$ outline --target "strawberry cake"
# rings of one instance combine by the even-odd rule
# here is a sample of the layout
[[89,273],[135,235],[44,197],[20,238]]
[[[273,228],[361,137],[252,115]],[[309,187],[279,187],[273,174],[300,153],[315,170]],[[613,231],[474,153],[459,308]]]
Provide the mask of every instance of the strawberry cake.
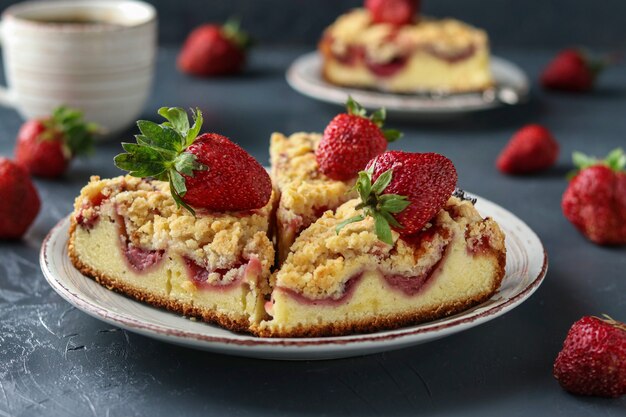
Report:
[[[368,1],[365,8],[354,9],[341,16],[325,30],[318,48],[323,61],[322,75],[328,82],[341,86],[367,88],[400,93],[430,92],[445,93],[455,93],[483,91],[493,86],[494,82],[490,69],[490,57],[488,36],[484,31],[452,18],[438,20],[415,15],[415,0],[399,1]],[[384,10],[390,8],[397,8],[403,6],[400,10]]]
[[[140,121],[136,144],[122,144],[126,152],[115,157],[115,164],[131,174],[111,179],[92,178],[76,200],[70,228],[69,255],[75,267],[104,286],[138,300],[219,325],[230,330],[266,337],[331,336],[393,328],[451,315],[489,299],[498,288],[504,275],[505,257],[504,235],[492,219],[483,219],[462,192],[455,191],[457,176],[453,163],[442,155],[385,151],[383,145],[366,151],[367,163],[344,149],[357,149],[380,138],[380,112],[368,117],[359,111],[348,113],[322,135],[308,133],[273,134],[271,147],[274,188],[267,172],[245,151],[222,135],[199,133],[202,117],[196,110],[192,126],[181,108],[163,108],[158,112],[168,119],[162,124]],[[275,263],[275,240],[284,259]],[[354,177],[343,180],[332,179],[339,172]],[[356,135],[335,134],[348,131]],[[335,162],[346,163],[340,169]]]
[[197,211],[195,216],[174,202],[167,182],[124,176],[105,180],[93,176],[76,200],[74,214],[71,218],[69,254],[74,265],[84,274],[91,277],[108,288],[153,305],[163,307],[187,316],[195,316],[236,331],[243,331],[263,317],[263,307],[269,288],[270,269],[274,260],[274,247],[268,236],[273,200],[259,209],[242,212],[221,212]]

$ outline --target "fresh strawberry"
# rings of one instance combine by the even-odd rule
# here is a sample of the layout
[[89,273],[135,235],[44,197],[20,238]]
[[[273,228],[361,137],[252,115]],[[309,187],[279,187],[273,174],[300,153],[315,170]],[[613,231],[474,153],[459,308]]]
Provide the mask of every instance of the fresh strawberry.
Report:
[[161,124],[142,120],[137,123],[142,134],[136,135],[137,143],[123,143],[123,148],[128,152],[115,156],[115,163],[117,167],[137,177],[150,177],[169,182],[172,195],[176,202],[195,214],[192,207],[218,211],[239,211],[255,209],[265,206],[269,200],[272,190],[271,180],[265,169],[248,153],[225,137],[214,133],[199,135],[203,120],[200,110],[196,109],[193,113],[194,122],[191,127],[186,112],[181,108],[161,108],[158,113],[168,120]]
[[188,36],[178,57],[177,63],[180,70],[189,74],[201,77],[227,75],[240,72],[245,64],[246,56],[246,50],[250,43],[248,36],[240,30],[238,22],[230,21],[222,26],[213,24],[205,24],[193,30]]
[[365,0],[365,8],[370,11],[372,18],[375,23],[388,23],[399,26],[413,23],[419,4],[419,0]]
[[334,180],[348,180],[357,176],[359,171],[363,170],[369,160],[385,151],[387,147],[387,143],[396,140],[401,136],[400,132],[393,130],[381,130],[386,116],[385,109],[381,109],[373,113],[371,117],[367,117],[366,110],[350,97],[346,104],[348,112],[337,115],[327,126],[316,151],[316,158],[321,172]]
[[525,126],[516,132],[498,157],[496,164],[497,168],[502,172],[508,174],[528,174],[547,169],[554,165],[558,157],[559,149],[559,145],[550,132],[543,126],[536,124],[531,124]]
[[586,316],[573,324],[568,333],[561,351],[556,358],[553,369],[553,375],[565,390],[575,394],[608,397],[617,397],[626,394],[626,324],[608,318],[602,319],[596,317]]
[[0,158],[0,239],[13,239],[20,238],[28,229],[38,214],[40,207],[40,199],[28,173],[24,168],[5,158]]
[[541,75],[541,83],[544,88],[554,90],[558,90],[574,92],[583,92],[591,90],[598,75],[610,62],[610,60],[604,59],[592,59],[590,56],[578,49],[567,49],[560,52],[556,56],[543,71]]
[[51,178],[58,177],[66,171],[71,160],[76,156],[89,154],[93,148],[93,136],[97,129],[96,125],[84,122],[82,112],[62,106],[55,109],[51,117],[30,120],[23,124],[18,134],[15,155],[15,161],[26,169],[33,175]]
[[562,202],[562,209],[565,216],[580,232],[593,242],[603,245],[615,245],[626,244],[626,154],[619,148],[610,153],[604,161],[577,152],[573,154],[574,163],[580,170],[572,179],[563,195]]
[[442,208],[455,190],[457,179],[456,169],[451,161],[443,155],[432,153],[412,153],[397,151],[388,151],[376,157],[369,162],[365,171],[361,171],[355,187],[363,201],[356,207],[364,213],[338,224],[337,232],[347,224],[363,220],[365,215],[374,217],[376,235],[382,241],[392,245],[391,227],[401,235],[406,236],[419,232]]

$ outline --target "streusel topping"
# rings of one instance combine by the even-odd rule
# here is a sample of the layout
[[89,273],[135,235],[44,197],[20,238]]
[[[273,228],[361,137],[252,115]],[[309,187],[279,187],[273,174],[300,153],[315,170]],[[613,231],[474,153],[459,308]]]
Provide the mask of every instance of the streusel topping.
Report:
[[[99,215],[115,219],[119,216],[125,221],[126,232],[132,244],[147,249],[167,249],[188,257],[201,265],[205,265],[211,269],[229,268],[240,264],[243,259],[248,260],[253,256],[257,256],[261,262],[264,270],[268,271],[274,259],[274,248],[267,235],[274,200],[273,196],[265,207],[248,212],[238,212],[216,213],[198,210],[195,217],[182,207],[177,207],[171,195],[168,182],[141,179],[129,176],[122,176],[111,179],[101,180],[97,177],[92,177],[90,182],[82,190],[75,203],[75,212],[87,214],[95,210]],[[95,207],[92,203],[98,195],[104,196],[101,205]]]
[[[486,45],[488,41],[487,33],[483,31],[458,20],[449,18],[437,20],[421,17],[416,24],[397,27],[391,24],[383,23],[374,24],[369,11],[365,9],[354,9],[338,18],[327,30],[325,34],[333,39],[332,49],[335,54],[342,55],[349,45],[361,45],[365,47],[368,57],[376,61],[385,62],[394,57],[408,53],[417,48],[424,47],[431,48],[442,54],[451,53],[473,47]],[[394,42],[389,42],[390,37],[395,37]]]
[[280,208],[282,216],[305,219],[305,223],[315,220],[320,213],[327,209],[336,207],[354,196],[350,191],[354,184],[354,181],[343,182],[330,179],[319,171],[315,155],[315,151],[322,137],[320,134],[299,132],[287,137],[279,133],[274,133],[271,138],[270,152],[273,171],[273,178],[280,192]]
[[483,220],[471,203],[452,196],[447,204],[426,227],[422,239],[411,243],[399,238],[398,232],[392,232],[394,246],[388,245],[380,241],[374,233],[373,220],[368,217],[363,221],[350,224],[344,227],[338,235],[335,231],[335,226],[340,222],[355,215],[355,207],[360,200],[354,199],[347,202],[337,209],[335,213],[328,211],[316,222],[303,232],[295,242],[286,261],[274,277],[275,285],[291,289],[313,299],[330,297],[337,298],[341,296],[347,280],[365,270],[377,269],[385,274],[414,277],[433,266],[441,257],[444,249],[456,236],[463,238],[467,230],[475,238],[484,236],[495,250],[504,247],[504,238],[496,223],[489,219]]

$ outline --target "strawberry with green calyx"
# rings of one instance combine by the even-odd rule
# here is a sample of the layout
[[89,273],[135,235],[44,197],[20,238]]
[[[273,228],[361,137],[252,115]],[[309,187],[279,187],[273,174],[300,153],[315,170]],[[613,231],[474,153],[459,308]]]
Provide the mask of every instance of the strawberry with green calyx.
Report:
[[211,24],[205,24],[198,27],[189,34],[178,57],[177,64],[180,70],[189,74],[202,77],[228,75],[240,72],[245,64],[247,49],[251,43],[249,36],[241,30],[238,20],[231,19],[223,25]]
[[564,215],[582,234],[595,243],[603,245],[626,245],[626,155],[621,148],[611,151],[604,161],[577,152],[573,154],[574,163],[580,170],[570,175],[571,180],[563,195],[561,204]]
[[181,108],[169,108],[163,107],[157,112],[168,121],[160,124],[143,120],[137,122],[141,134],[136,135],[137,143],[122,143],[123,148],[126,152],[115,157],[115,165],[122,170],[129,171],[130,175],[143,178],[148,177],[169,182],[172,196],[178,205],[184,207],[195,215],[193,207],[216,211],[239,211],[256,209],[265,206],[269,200],[272,190],[271,180],[264,168],[247,152],[224,136],[213,133],[209,133],[198,136],[203,122],[202,114],[199,109],[192,111],[193,125],[190,125],[186,112]]
[[376,234],[380,240],[388,244],[392,244],[391,228],[403,236],[408,236],[419,232],[444,206],[454,191],[457,180],[456,169],[450,160],[442,155],[433,153],[412,153],[397,151],[388,151],[371,160],[364,171],[360,172],[355,187],[362,201],[356,208],[362,213],[337,225],[337,233],[348,224],[362,220],[367,216],[373,216]]
[[542,72],[540,80],[542,85],[545,89],[566,91],[571,92],[586,92],[592,89],[599,74],[608,66],[614,63],[618,60],[618,56],[609,56],[601,58],[596,58],[583,49],[575,48],[569,48],[558,53]]
[[18,134],[15,155],[15,161],[33,175],[52,178],[62,175],[67,169],[71,160],[76,156],[87,155],[93,152],[93,138],[98,129],[95,124],[85,122],[81,111],[63,106],[60,106],[54,110],[50,117],[30,120],[23,124]]
[[363,170],[368,161],[385,151],[388,143],[397,140],[402,135],[399,131],[390,129],[382,130],[386,116],[386,112],[384,108],[375,111],[372,115],[368,117],[366,110],[349,96],[346,105],[347,113],[342,113],[336,116],[326,127],[322,138],[316,150],[316,158],[321,172],[334,180],[345,181],[356,177],[359,171]]

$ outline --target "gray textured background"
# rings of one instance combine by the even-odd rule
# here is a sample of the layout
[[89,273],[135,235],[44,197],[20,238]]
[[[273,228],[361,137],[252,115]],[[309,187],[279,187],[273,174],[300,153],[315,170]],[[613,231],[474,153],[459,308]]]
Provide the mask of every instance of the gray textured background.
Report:
[[[437,151],[453,159],[459,173],[460,185],[513,211],[538,233],[550,255],[550,267],[544,285],[521,306],[499,318],[462,333],[419,346],[371,356],[324,362],[278,362],[229,357],[179,347],[111,327],[73,308],[49,288],[38,266],[38,250],[49,228],[71,211],[73,199],[92,174],[118,175],[111,158],[121,150],[118,141],[132,139],[133,128],[112,142],[100,145],[94,158],[75,161],[66,176],[58,181],[35,181],[43,201],[42,211],[23,241],[0,243],[0,416],[258,416],[306,415],[313,416],[557,416],[562,417],[625,416],[626,397],[616,400],[576,397],[563,391],[551,375],[552,364],[569,326],[583,315],[607,313],[619,319],[626,320],[626,248],[604,248],[589,243],[564,219],[559,206],[573,149],[602,155],[617,146],[626,146],[626,63],[607,71],[592,94],[579,96],[543,92],[536,84],[537,74],[558,47],[575,42],[610,49],[624,44],[626,0],[577,1],[427,0],[425,10],[432,15],[454,15],[489,29],[499,55],[518,63],[533,81],[532,101],[526,105],[432,121],[391,120],[388,125],[405,131],[405,138],[391,147],[412,151]],[[162,105],[201,106],[205,116],[205,129],[229,135],[262,162],[268,161],[268,137],[274,131],[322,130],[339,108],[312,101],[291,90],[284,81],[284,69],[300,54],[310,50],[320,31],[343,7],[357,2],[344,1],[172,1],[160,1],[162,41],[171,45],[160,50],[154,91],[142,117],[156,119],[155,110]],[[177,72],[174,64],[179,42],[190,27],[203,20],[224,18],[238,9],[254,34],[267,42],[307,44],[292,48],[258,47],[252,54],[248,70],[240,77],[206,80],[187,77]],[[493,166],[496,156],[516,129],[529,121],[547,125],[560,142],[562,151],[556,167],[542,175],[514,179],[499,174]],[[13,110],[0,109],[0,155],[12,155],[15,135],[22,121]]]

